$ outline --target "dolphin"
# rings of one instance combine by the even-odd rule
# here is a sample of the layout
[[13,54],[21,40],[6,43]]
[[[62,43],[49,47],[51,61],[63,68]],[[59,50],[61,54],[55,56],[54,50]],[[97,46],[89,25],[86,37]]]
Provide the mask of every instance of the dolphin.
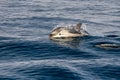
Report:
[[83,24],[81,23],[76,24],[75,26],[65,27],[58,27],[52,30],[52,31],[49,36],[51,38],[49,39],[62,38],[73,38],[78,37],[87,36],[88,34],[89,33],[82,28]]

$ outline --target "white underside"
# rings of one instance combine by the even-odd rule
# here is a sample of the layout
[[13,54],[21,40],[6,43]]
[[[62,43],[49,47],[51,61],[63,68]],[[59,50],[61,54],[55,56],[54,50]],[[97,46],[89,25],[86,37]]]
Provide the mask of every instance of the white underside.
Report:
[[53,36],[54,38],[65,37],[77,37],[82,36],[82,35],[78,33],[74,34],[76,33],[71,33],[66,30],[61,30],[63,31],[60,31],[57,35]]

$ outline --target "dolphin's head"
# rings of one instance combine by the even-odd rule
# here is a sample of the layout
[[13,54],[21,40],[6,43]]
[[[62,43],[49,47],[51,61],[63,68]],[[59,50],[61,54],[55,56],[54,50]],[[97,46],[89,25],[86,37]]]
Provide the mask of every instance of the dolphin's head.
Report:
[[52,38],[57,37],[55,36],[62,35],[60,33],[63,29],[63,27],[58,27],[54,29],[53,30],[50,34],[49,37]]

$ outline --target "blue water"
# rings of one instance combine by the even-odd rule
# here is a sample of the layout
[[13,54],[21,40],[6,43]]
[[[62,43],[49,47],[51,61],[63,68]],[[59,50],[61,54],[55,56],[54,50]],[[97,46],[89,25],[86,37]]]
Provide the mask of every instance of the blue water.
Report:
[[[120,0],[0,0],[0,80],[120,80],[120,49],[109,49],[97,47],[94,45],[102,43],[109,43],[120,44]],[[75,24],[79,22],[83,22],[82,23],[86,24],[86,29],[90,35],[86,37],[84,37],[69,41],[56,41],[50,40],[48,36],[52,29],[58,25],[64,25]]]

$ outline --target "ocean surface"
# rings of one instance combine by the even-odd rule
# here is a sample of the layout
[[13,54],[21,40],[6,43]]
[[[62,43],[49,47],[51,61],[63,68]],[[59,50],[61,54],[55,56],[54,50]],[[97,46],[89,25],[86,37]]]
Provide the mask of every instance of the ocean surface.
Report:
[[[120,0],[0,0],[0,80],[120,80],[120,48],[116,49],[116,48],[111,49],[96,47],[95,45],[102,43],[107,43],[120,44]],[[50,40],[48,36],[53,28],[62,25],[67,25],[76,24],[80,22],[86,24],[86,30],[90,35],[86,37],[79,38],[74,40],[67,41],[63,40],[59,41]]]

